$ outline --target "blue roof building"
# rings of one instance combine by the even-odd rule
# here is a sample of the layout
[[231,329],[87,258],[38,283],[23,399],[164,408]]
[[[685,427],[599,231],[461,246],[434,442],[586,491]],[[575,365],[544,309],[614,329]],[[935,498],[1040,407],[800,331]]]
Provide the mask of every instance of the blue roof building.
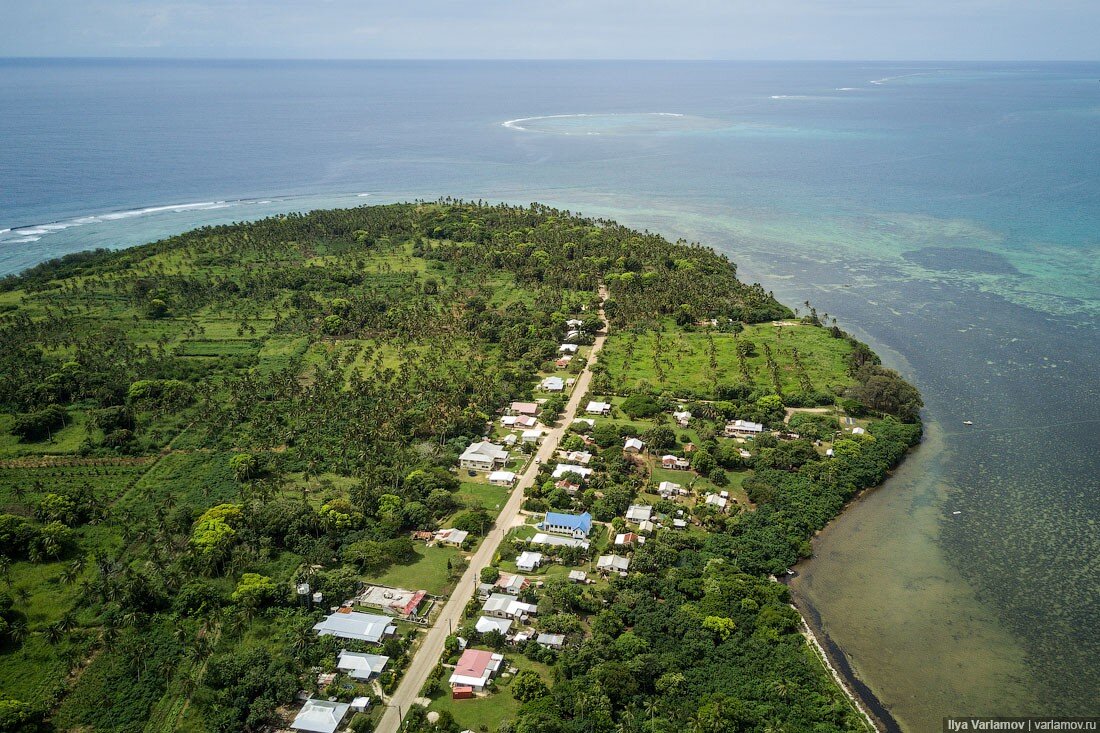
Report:
[[538,527],[548,532],[566,535],[579,539],[587,537],[592,527],[592,516],[586,512],[581,515],[552,512],[548,512],[543,521]]

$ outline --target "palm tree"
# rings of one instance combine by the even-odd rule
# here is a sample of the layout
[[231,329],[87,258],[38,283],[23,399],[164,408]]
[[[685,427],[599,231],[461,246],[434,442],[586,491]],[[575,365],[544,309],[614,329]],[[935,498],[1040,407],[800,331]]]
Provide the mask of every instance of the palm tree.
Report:
[[61,642],[65,636],[64,631],[59,625],[58,623],[48,625],[43,633],[46,640],[51,646],[55,646]]
[[0,575],[3,575],[9,590],[11,589],[13,583],[11,575],[12,562],[11,559],[6,556],[0,556]]

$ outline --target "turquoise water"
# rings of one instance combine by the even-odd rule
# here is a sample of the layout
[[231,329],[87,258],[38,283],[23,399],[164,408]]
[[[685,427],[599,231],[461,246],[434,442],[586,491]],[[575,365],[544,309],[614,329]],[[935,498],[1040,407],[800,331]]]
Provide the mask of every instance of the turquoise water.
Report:
[[0,231],[0,273],[88,246],[129,246],[201,224],[247,219],[283,211],[445,195],[554,204],[705,242],[730,253],[744,277],[761,281],[793,306],[808,300],[866,339],[924,390],[930,438],[895,479],[857,504],[819,538],[816,559],[802,567],[793,588],[874,695],[906,730],[937,730],[942,715],[1029,712],[1100,713],[1095,627],[1100,619],[1100,534],[1097,317],[1100,301],[1100,64],[943,65],[939,64],[136,62],[0,61]]

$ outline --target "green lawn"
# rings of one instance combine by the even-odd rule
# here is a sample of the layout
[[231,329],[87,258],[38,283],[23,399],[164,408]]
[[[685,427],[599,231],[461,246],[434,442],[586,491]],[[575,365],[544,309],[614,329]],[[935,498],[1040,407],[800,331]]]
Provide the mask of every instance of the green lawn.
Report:
[[70,410],[67,425],[52,435],[51,439],[32,442],[22,442],[19,437],[10,433],[15,418],[11,415],[0,414],[0,458],[6,458],[26,455],[45,454],[69,454],[76,453],[89,435],[85,425],[87,418],[85,414],[76,410]]
[[429,547],[418,543],[414,549],[419,558],[411,563],[391,566],[385,573],[367,578],[369,582],[395,587],[400,587],[412,590],[424,590],[436,595],[447,595],[453,587],[457,579],[450,576],[447,565],[448,560],[457,557],[461,554],[457,548]]
[[510,490],[504,487],[494,486],[489,484],[469,481],[463,481],[456,495],[457,499],[465,506],[479,505],[488,510],[491,516],[495,517],[499,514],[507,500]]
[[[449,711],[461,728],[476,731],[486,730],[492,732],[497,731],[503,723],[514,719],[521,703],[512,696],[510,686],[513,677],[497,677],[493,692],[487,696],[464,700],[452,700],[448,689],[433,699],[427,709],[438,711]],[[547,666],[530,660],[518,654],[508,654],[506,658],[504,667],[511,665],[521,670],[528,669],[535,670],[549,685],[550,671]]]

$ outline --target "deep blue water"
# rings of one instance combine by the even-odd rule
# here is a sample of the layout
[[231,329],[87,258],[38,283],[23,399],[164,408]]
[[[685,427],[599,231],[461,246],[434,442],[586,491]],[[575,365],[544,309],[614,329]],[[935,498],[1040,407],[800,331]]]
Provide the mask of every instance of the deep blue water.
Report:
[[[902,501],[862,510],[859,528],[841,523],[821,544],[822,562],[808,567],[817,587],[856,582],[829,567],[862,528],[919,527],[907,552],[947,586],[930,592],[871,547],[843,555],[846,568],[860,568],[867,587],[847,586],[848,595],[875,592],[875,583],[897,584],[873,620],[808,587],[804,591],[861,676],[904,725],[917,730],[944,714],[1008,710],[1012,703],[990,692],[1007,673],[1025,694],[1015,695],[1017,708],[1097,712],[1094,625],[1100,620],[1099,458],[1096,320],[1100,299],[1100,64],[752,63],[0,61],[0,231],[0,275],[69,251],[98,246],[129,246],[201,224],[246,219],[286,210],[447,195],[552,203],[699,240],[730,253],[747,277],[760,280],[794,305],[808,299],[872,342],[926,392],[929,422],[942,438],[923,452],[919,473],[879,493]],[[981,665],[937,669],[932,636],[949,627],[987,657]],[[909,621],[936,608],[943,620],[916,630]],[[965,418],[979,423],[972,432],[959,428]],[[901,644],[915,633],[929,643]],[[1003,640],[983,645],[987,631]]]

